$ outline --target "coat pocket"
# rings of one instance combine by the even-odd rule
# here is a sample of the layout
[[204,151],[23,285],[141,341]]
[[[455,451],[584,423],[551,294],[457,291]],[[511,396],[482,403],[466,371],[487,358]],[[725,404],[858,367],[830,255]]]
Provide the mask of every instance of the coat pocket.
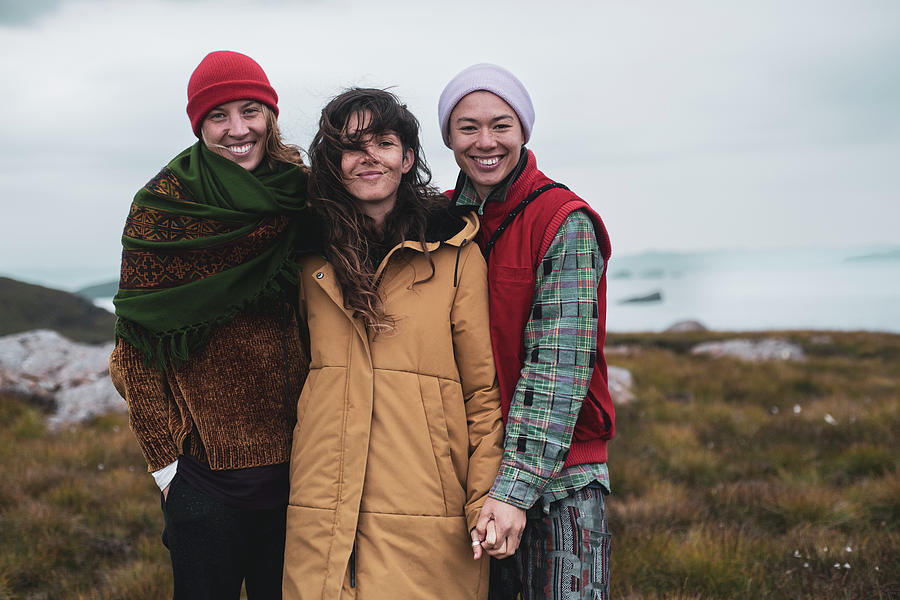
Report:
[[469,457],[472,450],[469,435],[470,433],[465,401],[460,382],[448,379],[440,379],[438,382],[441,395],[443,412],[449,443],[449,450],[455,475],[459,485],[467,495],[466,484],[469,467]]
[[419,375],[419,382],[423,406],[425,413],[435,461],[439,475],[444,498],[445,514],[449,516],[456,516],[464,514],[465,490],[458,477],[454,466],[450,435],[443,404],[443,399],[439,380],[434,377]]
[[338,492],[344,469],[343,450],[341,446],[343,421],[341,409],[341,397],[333,390],[344,390],[347,379],[346,370],[342,367],[325,367],[313,371],[308,378],[298,403],[298,419],[293,432],[290,466],[290,503],[294,505],[321,508],[334,508],[337,502]]
[[497,280],[501,280],[507,282],[522,282],[528,284],[533,284],[535,277],[534,271],[528,267],[519,267],[499,265],[494,265],[491,269],[491,277]]
[[[309,404],[311,393],[303,394],[302,389],[297,400],[296,413],[296,419],[295,436],[302,422]],[[315,390],[318,377],[321,371],[320,369],[316,369],[309,372],[306,379],[303,389],[309,388],[311,390]]]

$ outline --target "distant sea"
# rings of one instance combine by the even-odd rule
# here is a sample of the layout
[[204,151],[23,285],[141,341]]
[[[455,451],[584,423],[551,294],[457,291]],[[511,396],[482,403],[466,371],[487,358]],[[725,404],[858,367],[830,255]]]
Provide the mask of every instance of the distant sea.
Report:
[[[655,252],[618,256],[614,254],[608,268],[608,330],[615,332],[660,331],[681,320],[697,320],[709,329],[733,331],[786,329],[861,330],[900,332],[900,245],[844,249],[790,249],[755,251],[731,250],[679,253]],[[4,269],[0,264],[0,275],[69,291],[115,279],[117,273],[95,268],[75,269]],[[623,303],[626,299],[656,295],[662,299],[649,302]],[[94,300],[97,305],[112,310],[111,297]]]
[[[726,251],[683,253],[646,253],[612,258],[608,268],[608,330],[621,332],[662,330],[680,320],[697,320],[710,329],[730,331],[788,329],[863,330],[900,332],[900,247],[876,247],[861,249],[794,249],[762,251]],[[658,291],[662,299],[658,302],[622,303],[625,299],[648,296]]]

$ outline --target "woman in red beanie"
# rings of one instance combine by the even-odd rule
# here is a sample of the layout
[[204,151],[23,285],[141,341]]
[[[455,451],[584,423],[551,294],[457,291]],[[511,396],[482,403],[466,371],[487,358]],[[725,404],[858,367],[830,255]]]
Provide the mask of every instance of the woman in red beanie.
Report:
[[247,55],[219,50],[206,56],[189,79],[187,112],[198,142],[179,154],[136,194],[125,224],[119,292],[115,297],[117,345],[110,359],[111,378],[128,404],[130,424],[160,490],[165,527],[162,537],[171,554],[176,599],[238,599],[244,581],[249,599],[280,598],[288,485],[288,463],[298,395],[306,375],[307,363],[292,306],[297,296],[295,254],[307,238],[306,169],[297,148],[283,143],[277,125],[277,96],[261,67]]

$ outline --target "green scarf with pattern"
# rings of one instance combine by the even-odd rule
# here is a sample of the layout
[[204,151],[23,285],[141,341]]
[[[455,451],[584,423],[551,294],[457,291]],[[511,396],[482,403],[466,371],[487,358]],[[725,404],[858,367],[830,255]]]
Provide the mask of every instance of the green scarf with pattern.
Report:
[[119,289],[113,301],[117,314],[116,337],[134,345],[150,363],[163,370],[183,364],[195,352],[205,345],[214,326],[230,322],[236,314],[270,298],[287,294],[294,301],[298,271],[292,255],[301,238],[301,221],[306,218],[306,173],[298,166],[279,162],[273,170],[265,160],[252,172],[215,153],[199,141],[178,155],[134,196],[122,238],[123,247]]

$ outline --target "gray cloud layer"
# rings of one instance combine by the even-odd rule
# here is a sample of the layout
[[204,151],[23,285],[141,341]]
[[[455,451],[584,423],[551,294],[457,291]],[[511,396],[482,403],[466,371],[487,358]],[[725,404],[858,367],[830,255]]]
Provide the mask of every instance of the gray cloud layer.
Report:
[[329,98],[348,85],[393,86],[422,120],[424,149],[440,186],[451,186],[457,169],[436,128],[436,102],[443,85],[460,69],[475,62],[493,61],[513,70],[529,88],[538,112],[531,146],[545,172],[579,192],[605,217],[616,251],[757,246],[899,243],[900,78],[900,4],[893,1],[828,2],[602,1],[484,3],[467,0],[431,7],[428,3],[387,0],[380,2],[169,2],[158,0],[130,3],[90,1],[0,3],[0,74],[8,110],[0,156],[0,267],[107,265],[115,273],[121,228],[132,194],[170,158],[193,141],[184,111],[186,79],[205,53],[217,49],[241,50],[261,62],[279,93],[282,129],[303,147],[312,137],[319,110]]

